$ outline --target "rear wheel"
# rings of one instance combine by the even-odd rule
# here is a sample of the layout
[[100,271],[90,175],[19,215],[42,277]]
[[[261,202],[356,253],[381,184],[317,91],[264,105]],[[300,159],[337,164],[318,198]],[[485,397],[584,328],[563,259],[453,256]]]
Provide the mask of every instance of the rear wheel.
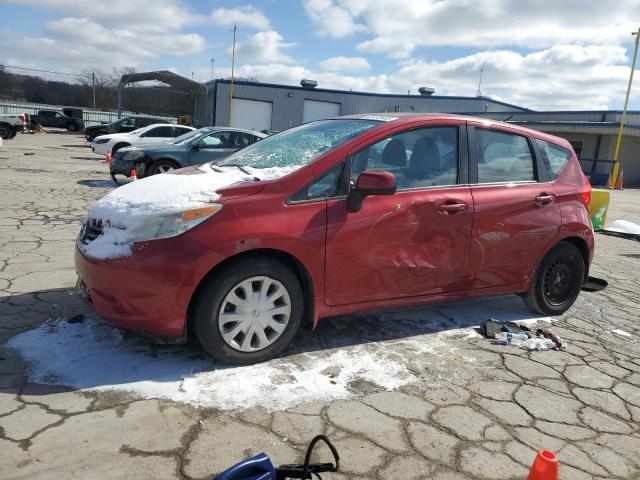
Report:
[[166,173],[180,168],[178,164],[171,160],[166,159],[162,159],[154,162],[150,165],[148,175],[153,175],[157,174]]
[[302,289],[296,276],[286,265],[269,257],[251,257],[232,262],[220,272],[212,276],[201,286],[193,308],[193,324],[195,336],[207,351],[221,362],[235,364],[250,364],[270,359],[282,350],[293,338],[300,326],[303,314]]
[[66,127],[67,131],[72,132],[76,131],[77,130],[77,126],[76,124],[72,122],[68,122],[66,125]]
[[579,295],[584,281],[586,265],[580,250],[574,245],[568,242],[560,242],[550,250],[540,263],[527,293],[523,295],[523,299],[529,308],[539,313],[547,315],[559,315],[571,307]]

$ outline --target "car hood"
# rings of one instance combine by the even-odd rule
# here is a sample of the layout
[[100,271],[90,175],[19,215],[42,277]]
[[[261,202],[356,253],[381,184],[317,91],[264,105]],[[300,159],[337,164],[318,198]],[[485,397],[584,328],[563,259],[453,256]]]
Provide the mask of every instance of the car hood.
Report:
[[109,140],[123,138],[128,136],[128,134],[124,133],[115,133],[113,134],[106,134],[95,137],[94,141],[101,139],[107,139]]
[[[234,184],[277,179],[300,167],[261,169],[248,169],[246,173],[235,167],[212,167],[206,164],[179,170],[168,174],[156,175],[124,185],[110,192],[91,207],[88,214],[88,223],[102,225],[102,233],[98,238],[87,244],[78,243],[79,247],[87,256],[100,259],[126,257],[132,253],[132,247],[141,229],[149,222],[168,215],[208,206],[220,199],[219,191]],[[256,189],[246,194],[255,193],[261,189]]]

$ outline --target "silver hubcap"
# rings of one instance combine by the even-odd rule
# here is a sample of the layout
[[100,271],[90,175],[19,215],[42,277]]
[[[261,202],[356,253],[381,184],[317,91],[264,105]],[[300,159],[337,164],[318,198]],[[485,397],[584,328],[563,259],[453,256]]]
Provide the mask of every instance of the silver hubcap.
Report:
[[158,172],[161,173],[165,173],[171,171],[175,170],[174,169],[172,166],[168,165],[160,165],[158,168]]
[[252,352],[261,350],[273,344],[285,330],[291,316],[291,302],[289,294],[283,284],[276,280],[265,276],[255,276],[242,281],[232,288],[223,300],[218,316],[218,327],[225,342],[234,349],[244,352]]

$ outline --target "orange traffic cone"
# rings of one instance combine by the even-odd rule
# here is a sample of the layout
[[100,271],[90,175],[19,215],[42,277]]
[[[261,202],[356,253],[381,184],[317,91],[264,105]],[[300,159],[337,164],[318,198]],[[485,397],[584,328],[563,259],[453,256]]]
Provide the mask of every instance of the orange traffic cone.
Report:
[[624,168],[620,167],[618,175],[616,182],[615,188],[619,190],[623,190],[623,169]]
[[130,177],[131,181],[136,181],[137,179],[137,174],[136,169],[132,169],[130,172]]
[[108,149],[106,154],[104,162],[105,164],[109,164],[111,160],[111,149]]
[[548,450],[542,450],[538,452],[529,474],[528,480],[559,480],[559,462],[557,456],[552,452]]

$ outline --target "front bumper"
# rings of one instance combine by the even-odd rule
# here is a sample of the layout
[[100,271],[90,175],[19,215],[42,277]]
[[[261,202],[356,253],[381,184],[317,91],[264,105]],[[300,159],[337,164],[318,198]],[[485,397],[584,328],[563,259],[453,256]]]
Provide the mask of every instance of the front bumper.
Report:
[[184,338],[186,317],[189,304],[196,287],[204,276],[221,258],[216,253],[184,235],[176,237],[136,244],[130,257],[117,259],[99,260],[88,257],[81,252],[76,245],[75,264],[78,277],[77,289],[79,294],[90,304],[101,317],[122,328],[139,332],[157,339],[162,338],[164,342]]
[[128,160],[123,160],[124,154],[116,154],[112,159],[109,166],[111,175],[119,174],[129,177],[131,170],[135,169],[137,176],[141,177],[144,176],[146,169],[146,165],[144,161],[144,157],[138,161]]

